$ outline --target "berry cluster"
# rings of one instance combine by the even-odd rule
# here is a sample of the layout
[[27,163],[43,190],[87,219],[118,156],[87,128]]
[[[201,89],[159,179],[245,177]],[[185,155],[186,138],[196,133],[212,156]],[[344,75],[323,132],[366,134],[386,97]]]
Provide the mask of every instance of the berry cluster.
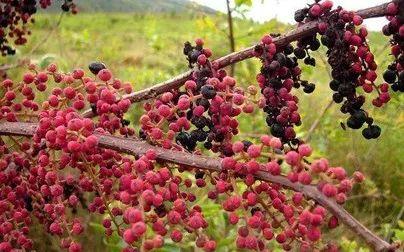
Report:
[[[279,154],[283,144],[279,138],[263,135],[259,144],[254,144],[250,142],[235,142],[232,147],[236,156],[224,158],[222,162],[223,171],[218,177],[215,190],[208,193],[210,198],[215,199],[224,197],[222,205],[225,210],[229,212],[229,222],[238,227],[238,237],[235,243],[239,249],[263,250],[271,240],[275,240],[283,249],[288,250],[299,248],[303,251],[311,251],[317,246],[321,236],[321,227],[335,228],[338,224],[338,219],[330,214],[322,207],[306,200],[302,193],[296,192],[290,195],[286,193],[287,189],[275,184],[256,181],[254,177],[258,172],[266,172],[274,176],[286,176],[291,182],[306,185],[314,185],[328,197],[334,198],[338,204],[343,204],[346,199],[346,195],[352,188],[353,184],[363,180],[363,175],[357,171],[352,178],[348,178],[344,169],[340,167],[331,167],[326,159],[314,160],[310,165],[306,159],[312,154],[312,149],[306,144],[301,144],[296,151],[288,150],[285,155]],[[235,194],[234,177],[240,177],[247,188]],[[328,244],[324,249],[335,248],[333,244]]]
[[298,98],[290,93],[293,88],[298,88],[302,86],[305,93],[310,93],[314,91],[315,85],[306,81],[300,79],[301,70],[298,65],[297,58],[292,55],[295,50],[292,45],[288,45],[283,48],[277,48],[273,42],[273,38],[269,35],[266,35],[261,39],[261,43],[255,47],[254,54],[262,61],[261,73],[257,75],[257,80],[261,89],[265,102],[263,109],[267,114],[266,121],[269,127],[272,135],[281,139],[282,143],[286,143],[294,145],[298,145],[299,141],[296,137],[294,126],[301,124],[301,119],[297,109]]
[[387,7],[387,16],[389,23],[383,27],[383,34],[386,36],[391,36],[391,53],[394,57],[394,62],[388,66],[388,69],[384,72],[383,77],[386,82],[391,85],[391,89],[394,91],[404,92],[404,73],[403,69],[404,63],[404,53],[403,49],[404,41],[404,25],[403,21],[402,16],[399,15],[399,10],[400,8],[397,3],[389,3]]
[[[363,21],[361,17],[353,12],[348,12],[339,7],[335,10],[331,11],[332,5],[331,1],[317,2],[306,8],[296,12],[296,20],[300,22],[315,20],[320,20],[318,27],[319,32],[321,35],[321,43],[329,49],[327,50],[328,62],[332,69],[331,75],[333,79],[330,83],[330,88],[334,91],[333,100],[337,103],[342,103],[341,112],[350,115],[347,121],[346,125],[353,129],[361,129],[366,122],[368,126],[361,131],[365,139],[378,138],[381,132],[380,127],[373,123],[373,119],[362,107],[365,102],[365,96],[357,93],[357,89],[361,86],[365,93],[370,93],[375,90],[379,96],[371,101],[374,106],[379,107],[388,102],[390,98],[388,91],[389,86],[385,83],[378,85],[375,84],[377,76],[376,72],[377,66],[374,60],[374,56],[370,50],[369,46],[366,41],[368,33],[365,27],[359,27]],[[313,49],[313,42],[307,43],[304,38],[298,44],[309,44],[311,49],[316,50],[320,44],[314,43]]]
[[[27,41],[26,35],[30,35],[30,31],[28,30],[27,25],[30,22],[34,22],[32,15],[37,12],[37,0],[23,0],[19,1],[11,0],[0,0],[0,51],[3,56],[15,54],[15,49],[10,45],[12,41],[16,45],[24,45]],[[77,10],[76,6],[73,2],[73,0],[65,0],[61,7],[63,11],[70,11],[75,14]],[[41,8],[46,8],[52,4],[52,0],[39,0],[39,4]]]
[[184,52],[187,57],[190,67],[194,67],[192,78],[185,83],[185,91],[177,90],[165,93],[152,103],[146,103],[144,107],[147,112],[140,119],[141,127],[140,136],[167,148],[185,149],[191,152],[195,150],[198,142],[204,143],[204,147],[227,156],[233,155],[231,144],[232,137],[238,133],[238,122],[236,118],[241,112],[250,113],[254,110],[254,97],[257,92],[254,87],[250,87],[246,93],[240,88],[236,86],[236,81],[223,70],[216,71],[214,66],[208,59],[212,54],[210,49],[204,48],[202,39],[196,39],[196,46],[192,46],[189,42],[185,43]]

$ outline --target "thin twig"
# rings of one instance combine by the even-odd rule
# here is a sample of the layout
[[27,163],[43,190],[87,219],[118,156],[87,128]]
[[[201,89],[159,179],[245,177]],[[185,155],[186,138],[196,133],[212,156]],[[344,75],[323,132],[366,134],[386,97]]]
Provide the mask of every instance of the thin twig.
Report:
[[331,108],[334,103],[334,102],[332,99],[322,111],[316,120],[314,121],[306,135],[304,139],[304,142],[306,142],[310,141],[312,135],[315,130],[318,126],[321,120],[329,109]]
[[58,20],[46,36],[45,36],[29,51],[28,55],[31,55],[38,49],[48,41],[51,36],[56,30],[60,25],[63,17],[64,15],[64,11],[62,11],[59,16]]
[[404,206],[402,206],[399,213],[393,221],[389,227],[389,231],[388,231],[386,236],[385,239],[386,241],[390,241],[392,237],[393,233],[393,230],[392,230],[397,224],[399,220],[400,220],[404,213]]

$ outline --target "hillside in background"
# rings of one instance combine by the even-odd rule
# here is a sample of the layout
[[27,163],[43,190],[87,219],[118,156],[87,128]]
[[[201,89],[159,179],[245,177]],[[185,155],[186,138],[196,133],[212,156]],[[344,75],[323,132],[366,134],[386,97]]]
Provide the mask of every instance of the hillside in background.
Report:
[[[177,13],[191,11],[196,12],[200,12],[212,14],[216,12],[216,11],[208,7],[192,2],[188,0],[76,0],[75,2],[79,8],[80,12],[124,12],[147,13],[153,12],[166,13]],[[60,5],[55,3],[48,11],[60,11]]]

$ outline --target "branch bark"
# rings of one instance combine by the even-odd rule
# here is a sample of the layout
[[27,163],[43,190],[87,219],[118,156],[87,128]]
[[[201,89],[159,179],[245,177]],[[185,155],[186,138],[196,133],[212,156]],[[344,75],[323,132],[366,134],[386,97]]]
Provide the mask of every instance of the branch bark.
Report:
[[[142,90],[124,96],[123,98],[128,99],[133,103],[153,98],[163,93],[171,90],[180,88],[192,75],[192,71],[190,70],[171,79]],[[277,47],[282,47],[292,42],[300,39],[304,37],[316,34],[318,31],[318,21],[312,21],[302,25],[297,28],[278,37],[273,40]],[[231,53],[213,61],[221,68],[222,68],[253,57],[254,45],[237,52]],[[388,3],[387,3],[357,11],[356,13],[364,19],[379,17],[384,16],[385,14]],[[90,110],[88,110],[83,113],[83,117],[92,117],[96,115]]]
[[[256,175],[257,179],[268,182],[278,184],[296,191],[302,192],[306,197],[315,201],[324,207],[356,234],[362,238],[376,251],[387,251],[394,250],[394,246],[388,243],[374,234],[351,215],[340,205],[333,200],[325,196],[312,185],[305,185],[298,183],[293,183],[283,176],[274,176],[264,171],[259,171]],[[157,159],[161,161],[188,166],[201,169],[217,172],[221,171],[221,159],[205,156],[164,149],[159,147],[153,146],[143,141],[100,134],[96,134],[99,140],[99,147],[111,149],[120,152],[132,155],[141,155],[146,153],[146,151],[151,149],[155,151],[157,155]],[[10,122],[4,122],[0,124],[0,135],[16,135],[28,137],[32,137],[35,132],[37,125],[36,123]]]

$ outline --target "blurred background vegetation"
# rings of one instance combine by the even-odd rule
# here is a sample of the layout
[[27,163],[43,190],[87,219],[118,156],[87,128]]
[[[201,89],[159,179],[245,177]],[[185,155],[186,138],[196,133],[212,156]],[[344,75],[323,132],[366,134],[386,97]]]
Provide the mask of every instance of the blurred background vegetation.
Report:
[[[36,16],[36,22],[32,26],[32,34],[27,45],[19,47],[15,56],[0,58],[0,65],[17,63],[24,59],[30,59],[43,67],[52,62],[56,62],[63,71],[70,71],[76,68],[86,68],[89,62],[96,60],[104,62],[118,78],[133,83],[134,90],[139,90],[175,76],[187,70],[187,64],[182,53],[183,42],[199,37],[204,38],[207,47],[211,48],[214,53],[213,58],[221,57],[231,51],[228,35],[229,27],[226,13],[219,13],[207,8],[181,0],[159,1],[138,1],[80,0],[77,5],[82,11],[77,15],[61,14],[57,8],[43,12]],[[361,170],[368,178],[363,185],[356,188],[346,204],[346,208],[365,225],[390,241],[404,241],[404,223],[403,219],[404,203],[404,114],[403,110],[404,98],[394,93],[391,102],[384,108],[367,107],[383,130],[381,137],[375,140],[365,140],[359,131],[343,130],[339,125],[346,119],[337,106],[331,103],[332,93],[328,86],[330,79],[324,51],[320,50],[314,54],[318,64],[316,68],[304,66],[302,77],[317,84],[315,92],[309,95],[297,91],[300,99],[300,112],[304,122],[298,129],[298,135],[305,139],[313,124],[318,121],[309,141],[315,150],[315,157],[326,156],[333,166],[344,166],[351,174],[355,170]],[[260,24],[244,18],[240,15],[233,20],[234,39],[236,50],[253,45],[266,33],[284,33],[294,27],[273,20]],[[210,224],[207,232],[218,241],[218,251],[234,251],[235,230],[230,227],[226,217],[220,210],[220,205],[202,196],[197,203],[202,204]],[[117,237],[102,239],[104,231],[98,218],[90,219],[86,235],[82,239],[85,251],[115,251],[125,244]],[[263,133],[268,133],[262,112],[255,112],[253,117],[241,118],[241,133],[238,138],[251,139]],[[342,226],[326,236],[342,245],[342,251],[367,251],[366,245]],[[375,53],[381,74],[390,60],[388,45],[388,40],[379,33],[371,32],[368,42]],[[255,76],[259,70],[259,60],[251,59],[235,65],[235,76],[239,84],[245,87],[255,83]],[[37,237],[35,241],[39,251],[58,251],[58,242],[48,237],[40,228],[34,226],[32,233]],[[194,246],[193,242],[185,243],[180,249],[167,241],[163,251],[192,251]],[[128,116],[135,128],[142,111],[141,105],[135,105]],[[20,79],[24,68],[18,67],[6,72],[11,78]],[[241,13],[248,8],[249,1],[238,1],[235,11]],[[90,218],[83,211],[82,218]],[[274,242],[273,249],[278,250]]]

